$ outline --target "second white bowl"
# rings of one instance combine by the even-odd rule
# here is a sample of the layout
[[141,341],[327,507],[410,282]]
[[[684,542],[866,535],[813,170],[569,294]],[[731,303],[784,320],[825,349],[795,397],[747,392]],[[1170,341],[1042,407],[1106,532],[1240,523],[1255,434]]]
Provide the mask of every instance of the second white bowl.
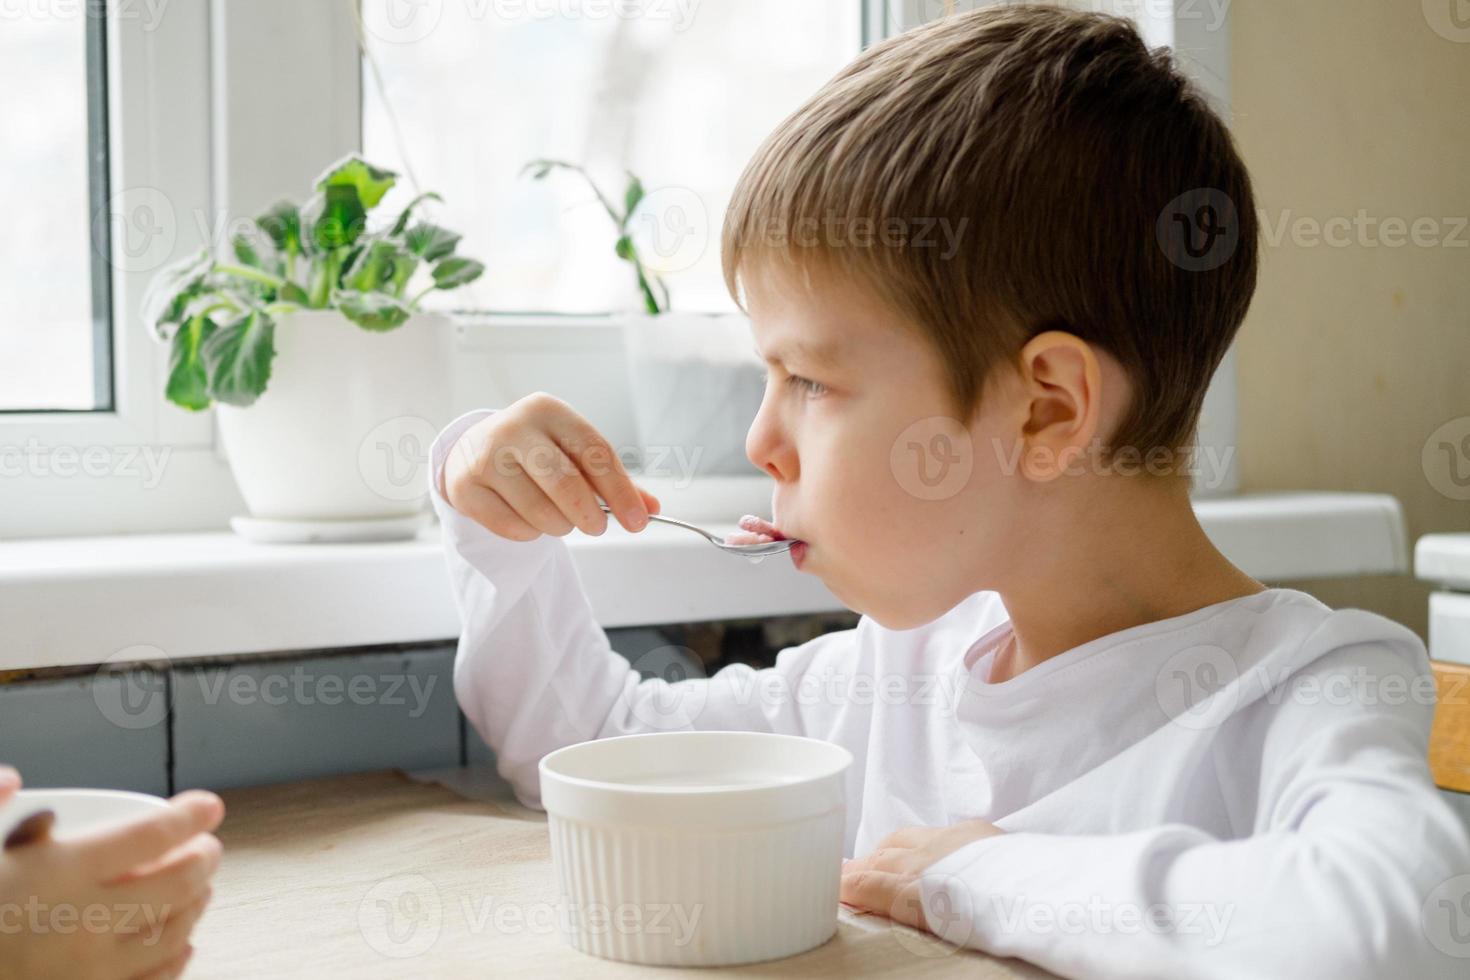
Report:
[[62,838],[118,826],[147,816],[167,806],[167,801],[155,796],[123,791],[83,789],[22,789],[4,805],[0,805],[0,838],[9,833],[19,821],[41,810],[50,809],[57,814],[52,836]]
[[541,798],[548,814],[554,870],[562,892],[561,924],[568,941],[581,951],[617,960],[656,965],[710,966],[752,962],[794,955],[823,943],[835,933],[846,814],[844,780],[853,757],[842,747],[816,739],[751,732],[672,732],[617,737],[578,744],[552,752],[540,761]]

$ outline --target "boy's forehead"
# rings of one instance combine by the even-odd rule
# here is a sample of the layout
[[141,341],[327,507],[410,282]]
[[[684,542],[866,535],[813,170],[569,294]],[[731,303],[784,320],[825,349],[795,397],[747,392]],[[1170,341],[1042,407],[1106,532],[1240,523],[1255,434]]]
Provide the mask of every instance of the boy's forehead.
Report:
[[756,350],[770,361],[839,366],[852,359],[853,355],[892,329],[879,306],[868,298],[865,291],[827,277],[808,277],[787,273],[781,276],[765,274],[747,283],[746,296]]

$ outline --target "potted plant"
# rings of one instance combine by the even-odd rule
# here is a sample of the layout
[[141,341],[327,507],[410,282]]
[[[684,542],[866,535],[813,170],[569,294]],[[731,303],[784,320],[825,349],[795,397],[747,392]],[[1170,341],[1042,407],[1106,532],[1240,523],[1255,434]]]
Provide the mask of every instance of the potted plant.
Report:
[[[715,314],[672,311],[668,287],[641,254],[634,226],[649,198],[640,179],[630,172],[620,200],[604,193],[585,168],[565,161],[542,159],[531,161],[523,171],[539,181],[560,170],[575,175],[588,185],[615,228],[614,255],[632,266],[641,308],[622,314],[630,396],[643,454],[643,471],[667,491],[692,477],[726,477],[760,475],[744,452],[746,434],[760,406],[764,388],[764,368],[752,354],[748,320],[741,314]],[[736,489],[727,499],[738,499],[742,491]],[[701,517],[687,506],[680,512]]]
[[469,284],[484,272],[482,263],[455,254],[460,235],[414,217],[425,200],[443,200],[433,192],[418,195],[394,218],[374,227],[373,212],[396,182],[395,173],[350,156],[325,170],[305,204],[278,203],[232,238],[228,258],[206,249],[159,272],[142,304],[145,321],[160,341],[171,345],[165,395],[172,403],[194,412],[216,405],[223,444],[253,521],[235,521],[236,529],[248,535],[293,540],[396,537],[415,532],[425,512],[427,443],[451,410],[446,395],[452,328],[446,316],[419,308],[426,294]]

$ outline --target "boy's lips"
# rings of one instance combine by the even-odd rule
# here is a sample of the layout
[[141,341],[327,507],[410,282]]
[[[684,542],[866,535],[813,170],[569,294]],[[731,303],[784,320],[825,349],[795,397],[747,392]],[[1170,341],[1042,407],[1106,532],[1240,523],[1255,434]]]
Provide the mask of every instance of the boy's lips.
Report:
[[756,540],[796,540],[789,552],[793,563],[799,571],[804,560],[809,546],[807,542],[794,535],[788,535],[773,523],[753,515],[747,515],[739,520],[739,526],[746,534],[750,535]]
[[738,525],[742,530],[753,534],[765,536],[771,540],[787,540],[788,536],[784,533],[772,522],[753,515],[746,515],[739,520]]

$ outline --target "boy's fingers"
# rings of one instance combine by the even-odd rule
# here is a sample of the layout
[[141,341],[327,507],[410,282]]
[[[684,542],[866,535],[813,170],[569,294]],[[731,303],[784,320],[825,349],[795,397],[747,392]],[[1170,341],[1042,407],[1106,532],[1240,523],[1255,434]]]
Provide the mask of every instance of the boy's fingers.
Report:
[[658,499],[652,494],[640,487],[638,491],[649,514],[654,514],[660,513],[661,504]]
[[[648,504],[629,476],[620,457],[606,440],[590,423],[578,416],[559,419],[551,433],[562,449],[575,463],[623,526],[630,531],[641,530],[647,523]],[[602,514],[595,499],[591,502],[598,515]]]
[[179,907],[193,902],[208,889],[210,881],[220,865],[222,847],[217,838],[207,834],[202,834],[174,850],[160,866],[127,873],[122,880],[114,882],[113,887],[125,889],[127,900],[145,907],[161,910],[165,907]]
[[153,861],[196,835],[213,831],[224,817],[223,803],[214,794],[201,791],[189,791],[173,798],[168,807],[157,814],[118,827],[79,838],[76,843],[85,861],[90,865],[100,881],[109,882],[137,867]]
[[531,541],[541,536],[541,532],[523,520],[497,492],[481,485],[469,485],[457,494],[454,503],[454,508],[496,535],[517,541]]
[[577,465],[561,448],[552,446],[535,461],[528,460],[527,471],[540,490],[547,496],[571,524],[586,533],[596,535],[606,530],[606,516],[599,506],[591,485]]
[[171,961],[157,968],[136,976],[133,980],[175,980],[182,975],[192,957],[194,950],[194,946],[186,944],[183,950],[176,955]]
[[137,916],[134,930],[120,937],[120,941],[125,944],[137,943],[146,946],[158,947],[165,944],[172,937],[175,949],[181,941],[187,941],[188,935],[207,909],[212,898],[212,889],[208,888],[189,899],[159,907],[144,907],[146,912]]
[[523,469],[508,476],[496,476],[490,488],[496,492],[522,520],[540,533],[562,536],[570,532],[573,525],[551,499]]
[[22,782],[19,772],[11,766],[0,765],[0,805],[9,799],[21,788]]
[[905,876],[894,873],[874,870],[870,868],[852,869],[844,868],[840,881],[840,901],[889,916],[896,897],[905,881]]
[[128,937],[114,948],[114,953],[125,975],[149,976],[163,971],[163,976],[189,946],[190,935],[207,908],[207,902],[200,901],[165,922],[154,921],[144,926],[141,934]]

